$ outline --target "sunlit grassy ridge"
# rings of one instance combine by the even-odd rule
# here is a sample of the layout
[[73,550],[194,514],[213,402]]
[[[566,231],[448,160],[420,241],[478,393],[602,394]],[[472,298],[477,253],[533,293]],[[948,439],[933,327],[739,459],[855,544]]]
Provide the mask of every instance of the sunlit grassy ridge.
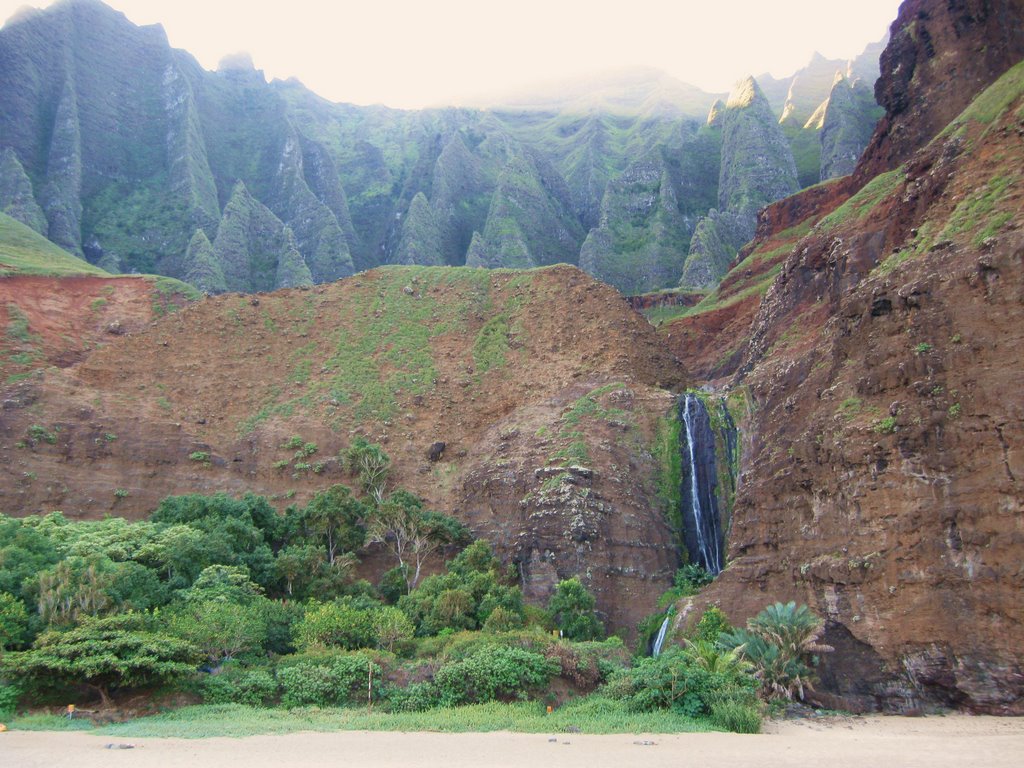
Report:
[[16,274],[61,276],[82,274],[86,275],[107,276],[107,272],[63,250],[33,230],[5,214],[0,213],[0,276]]

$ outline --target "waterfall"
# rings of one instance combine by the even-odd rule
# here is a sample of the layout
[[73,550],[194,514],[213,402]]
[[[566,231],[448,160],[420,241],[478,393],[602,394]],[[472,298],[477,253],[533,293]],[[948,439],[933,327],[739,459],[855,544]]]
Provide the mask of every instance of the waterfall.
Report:
[[652,656],[656,658],[660,654],[671,619],[671,614],[665,616],[665,618],[655,639],[652,650]]
[[681,490],[683,529],[684,538],[691,562],[698,563],[714,576],[723,569],[722,539],[717,494],[717,475],[714,432],[711,427],[710,417],[701,399],[690,393],[680,399],[679,412],[686,429],[681,431],[680,443],[685,436],[686,447],[680,446],[683,460],[683,477]]

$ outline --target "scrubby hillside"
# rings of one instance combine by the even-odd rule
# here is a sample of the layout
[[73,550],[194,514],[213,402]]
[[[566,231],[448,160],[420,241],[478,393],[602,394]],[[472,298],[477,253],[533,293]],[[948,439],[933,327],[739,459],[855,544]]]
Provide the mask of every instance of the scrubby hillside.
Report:
[[[545,599],[559,577],[584,574],[613,625],[630,629],[649,611],[677,565],[677,543],[658,492],[658,465],[651,452],[660,423],[672,410],[674,398],[667,389],[681,385],[680,367],[663,352],[653,329],[612,290],[568,266],[522,273],[466,269],[393,267],[373,271],[330,285],[251,296],[227,295],[189,305],[137,333],[112,338],[72,369],[45,369],[9,387],[0,421],[2,471],[0,505],[11,514],[63,509],[68,516],[145,515],[168,493],[225,491],[267,493],[283,507],[337,481],[353,484],[336,457],[358,435],[381,444],[394,461],[394,481],[464,521],[479,535],[492,539],[505,560],[519,565],[526,594]],[[22,308],[28,333],[37,335],[39,318]],[[103,307],[104,322],[117,323],[121,307]],[[87,318],[92,303],[77,308]]]

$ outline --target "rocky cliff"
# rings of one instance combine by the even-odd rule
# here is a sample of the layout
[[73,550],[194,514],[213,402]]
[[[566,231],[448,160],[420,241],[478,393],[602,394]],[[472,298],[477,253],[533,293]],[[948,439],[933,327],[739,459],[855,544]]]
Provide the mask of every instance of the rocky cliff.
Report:
[[[763,213],[757,238],[742,268],[774,258],[778,273],[754,308],[731,315],[736,330],[752,317],[744,342],[724,341],[716,349],[736,373],[728,386],[748,402],[740,483],[729,538],[729,566],[697,603],[716,602],[735,620],[754,614],[768,598],[805,601],[827,619],[825,640],[837,650],[822,657],[819,701],[848,709],[910,712],[945,705],[992,713],[1022,713],[1024,614],[1020,611],[1021,493],[1024,419],[1015,385],[1020,376],[1024,241],[1020,185],[1024,176],[1024,64],[1002,66],[1021,42],[1019,4],[905,3],[883,61],[880,94],[902,81],[919,107],[890,98],[886,115],[855,175],[776,204]],[[955,78],[932,93],[918,90],[938,63],[967,73],[964,93],[980,82],[993,83],[985,92],[959,98],[964,111],[940,126],[938,95],[960,89]],[[713,325],[710,311],[703,320],[673,324],[673,337],[697,334]],[[974,54],[988,44],[992,69],[982,74]],[[901,72],[911,60],[926,67],[916,78]],[[902,163],[862,183],[869,169]],[[983,28],[1002,20],[986,43]],[[704,361],[716,360],[714,349],[701,353]],[[744,278],[738,266],[726,281]],[[693,606],[682,605],[683,622]]]

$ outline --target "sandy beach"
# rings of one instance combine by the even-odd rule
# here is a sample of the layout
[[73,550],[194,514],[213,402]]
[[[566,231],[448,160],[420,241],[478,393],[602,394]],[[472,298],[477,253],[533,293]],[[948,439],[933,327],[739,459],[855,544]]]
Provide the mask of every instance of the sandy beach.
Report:
[[[125,740],[85,733],[0,732],[0,765],[4,768],[81,768],[129,766],[133,768],[251,768],[365,766],[376,768],[453,768],[491,766],[593,768],[707,766],[801,766],[825,764],[832,768],[886,766],[941,768],[971,766],[1019,768],[1024,760],[1024,719],[951,715],[925,718],[859,717],[769,722],[761,735],[708,734],[591,736],[575,734],[514,734],[510,733],[460,734],[367,732],[307,733],[239,738]],[[135,745],[132,749],[107,748],[128,743]]]

